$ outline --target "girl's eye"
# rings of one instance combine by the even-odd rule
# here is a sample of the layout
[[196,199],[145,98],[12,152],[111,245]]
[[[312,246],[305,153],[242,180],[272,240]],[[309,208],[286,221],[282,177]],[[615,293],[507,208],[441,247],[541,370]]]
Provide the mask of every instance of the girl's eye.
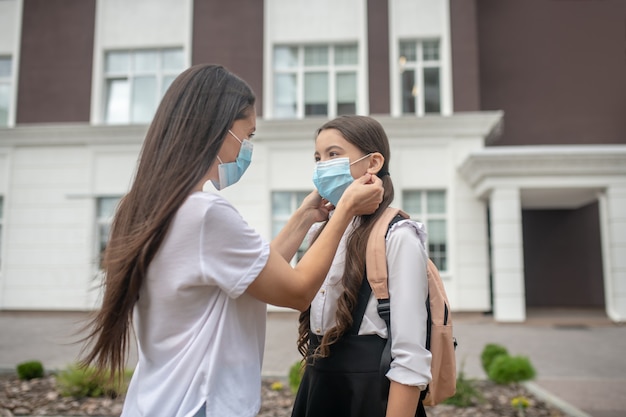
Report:
[[315,156],[314,159],[316,163],[320,161],[322,159],[318,156]]
[[255,135],[255,133],[251,133],[250,135],[249,133],[248,140],[251,140]]
[[338,153],[336,151],[333,151],[329,152],[329,156],[332,157],[330,158],[338,156]]

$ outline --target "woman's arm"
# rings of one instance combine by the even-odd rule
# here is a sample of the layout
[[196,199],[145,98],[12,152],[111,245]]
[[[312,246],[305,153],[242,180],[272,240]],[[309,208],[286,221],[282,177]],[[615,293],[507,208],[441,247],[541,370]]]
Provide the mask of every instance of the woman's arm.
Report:
[[366,174],[354,181],[344,193],[326,227],[295,268],[291,267],[279,251],[273,248],[270,249],[270,255],[266,265],[259,275],[248,287],[247,292],[254,297],[262,301],[275,305],[289,307],[304,311],[309,305],[322,283],[329,269],[341,238],[348,225],[355,216],[374,212],[382,200],[383,192],[382,182],[378,177]]
[[322,199],[317,191],[313,191],[304,199],[301,205],[292,216],[276,237],[271,241],[271,249],[278,252],[288,262],[292,259],[313,224],[319,222],[327,220],[330,210],[335,207],[328,205],[327,201]]

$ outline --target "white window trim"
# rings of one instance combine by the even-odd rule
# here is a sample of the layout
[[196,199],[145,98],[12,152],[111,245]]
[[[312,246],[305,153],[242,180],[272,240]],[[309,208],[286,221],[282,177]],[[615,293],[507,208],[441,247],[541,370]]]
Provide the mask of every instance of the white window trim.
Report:
[[[445,116],[451,116],[453,107],[452,98],[451,63],[451,59],[450,40],[448,34],[433,34],[410,37],[399,37],[393,34],[390,46],[390,89],[391,115],[395,117],[411,116],[402,112],[401,79],[401,75],[399,61],[399,46],[401,41],[409,40],[413,40],[420,43],[429,40],[439,40],[440,88],[441,111],[440,115]],[[425,115],[422,113],[415,116],[418,117]],[[423,91],[423,87],[419,88]]]
[[[450,213],[449,190],[440,188],[434,188],[414,189],[408,189],[402,190],[402,198],[405,199],[405,193],[420,193],[420,206],[422,210],[422,213],[407,212],[411,218],[423,224],[426,228],[426,232],[428,233],[428,220],[445,220],[446,232],[445,239],[446,249],[445,256],[447,267],[444,269],[438,266],[442,275],[450,273],[451,263],[451,243],[450,232],[451,222]],[[427,192],[443,192],[445,201],[445,209],[444,213],[427,213],[427,206],[428,202],[427,197]],[[431,255],[428,247],[429,243],[427,239],[427,251],[430,257]]]
[[[101,72],[101,77],[99,81],[101,86],[100,91],[101,95],[100,102],[100,119],[102,124],[111,125],[121,125],[146,124],[146,122],[139,122],[132,120],[133,92],[135,79],[144,75],[155,76],[158,89],[157,93],[162,92],[163,81],[166,76],[171,76],[175,77],[185,70],[186,67],[185,62],[179,70],[163,70],[162,66],[163,52],[169,50],[179,50],[185,58],[185,52],[183,46],[164,46],[158,47],[109,49],[102,51]],[[110,123],[106,121],[107,103],[107,87],[108,81],[115,79],[126,79],[129,84],[130,97],[129,110],[129,121],[126,123]],[[104,68],[106,64],[106,58],[107,53],[116,52],[127,53],[132,63],[135,53],[146,52],[157,52],[158,68],[155,72],[148,72],[136,71],[131,67],[128,71],[117,73],[107,73]],[[161,97],[158,95],[155,105],[155,110],[161,100]]]
[[4,230],[5,230],[4,223],[4,216],[6,212],[5,202],[4,195],[0,195],[0,252],[0,277],[2,276],[4,253]]
[[115,212],[111,213],[111,216],[106,218],[99,215],[99,204],[102,199],[109,198],[117,198],[119,205],[119,200],[123,196],[117,195],[100,195],[95,198],[94,223],[93,223],[95,228],[94,235],[94,248],[93,252],[94,266],[97,271],[102,271],[100,267],[102,259],[101,260],[100,244],[102,236],[101,235],[101,226],[109,224],[109,227],[112,223]]
[[[367,56],[364,52],[363,42],[353,41],[320,42],[310,43],[266,42],[265,46],[266,60],[265,66],[264,111],[264,118],[269,120],[276,119],[274,112],[274,77],[277,73],[290,74],[296,74],[297,78],[296,105],[296,118],[279,118],[279,120],[299,120],[308,117],[318,117],[318,116],[305,116],[304,93],[304,74],[311,72],[326,72],[329,77],[328,115],[319,117],[333,118],[337,116],[336,83],[336,74],[347,73],[356,73],[356,102],[355,114],[366,114],[367,108],[366,103],[368,99],[366,77],[366,62]],[[293,69],[276,70],[274,66],[274,51],[277,46],[293,47],[298,48],[298,67]],[[325,46],[330,48],[329,64],[322,66],[307,66],[305,72],[303,49],[308,46]],[[359,59],[356,64],[337,67],[334,62],[335,47],[342,45],[355,45]]]
[[[274,190],[271,192],[272,198],[272,204],[273,202],[273,193],[280,193],[289,194],[290,200],[289,214],[282,216],[276,216],[275,217],[273,203],[271,209],[271,224],[272,234],[274,230],[274,221],[283,221],[286,223],[301,204],[298,200],[298,194],[302,194],[304,196],[308,195],[311,191],[303,190]],[[294,268],[298,260],[297,259],[297,251],[294,256],[290,261],[290,263]],[[272,235],[272,240],[277,236]]]
[[10,64],[11,68],[11,74],[7,77],[0,77],[0,83],[8,85],[8,106],[7,123],[5,127],[15,127],[15,118],[17,102],[17,98],[15,93],[17,90],[16,86],[17,80],[17,65],[16,60],[14,55],[8,54],[0,54],[0,58],[7,58],[11,60]]

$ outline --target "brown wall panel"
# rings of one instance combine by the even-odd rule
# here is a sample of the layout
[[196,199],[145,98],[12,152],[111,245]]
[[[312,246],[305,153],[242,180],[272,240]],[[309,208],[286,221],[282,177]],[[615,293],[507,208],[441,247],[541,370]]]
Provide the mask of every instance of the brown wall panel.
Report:
[[369,80],[369,104],[370,114],[390,114],[390,106],[389,37],[389,8],[387,0],[370,0],[367,2],[368,30],[368,56],[369,60],[368,64]]
[[584,1],[560,0],[527,0],[521,1],[477,0],[481,90],[480,94],[482,110],[504,110],[504,135],[496,145],[615,143],[626,143],[626,0]]
[[31,123],[72,122],[90,122],[90,112],[95,13],[95,0],[23,0],[23,13],[17,109],[16,119],[18,124]]
[[475,111],[480,111],[480,89],[478,51],[478,32],[476,14],[476,0],[450,1],[451,41],[452,70],[454,112]]
[[262,116],[263,90],[263,28],[264,2],[260,0],[194,0],[192,64],[210,63],[223,65],[246,81],[254,91],[257,97],[256,108],[258,116]]
[[530,307],[554,307],[593,308],[604,307],[604,288],[598,202],[573,210],[523,210],[524,259],[526,304]]

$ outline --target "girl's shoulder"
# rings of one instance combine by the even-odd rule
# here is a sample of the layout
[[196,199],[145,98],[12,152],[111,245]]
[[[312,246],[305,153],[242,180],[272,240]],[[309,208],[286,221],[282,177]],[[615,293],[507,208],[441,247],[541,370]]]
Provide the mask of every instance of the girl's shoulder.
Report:
[[417,237],[425,247],[427,239],[427,232],[424,224],[418,221],[411,219],[402,219],[392,224],[389,229],[387,235],[387,240],[392,238],[397,239],[411,239]]

